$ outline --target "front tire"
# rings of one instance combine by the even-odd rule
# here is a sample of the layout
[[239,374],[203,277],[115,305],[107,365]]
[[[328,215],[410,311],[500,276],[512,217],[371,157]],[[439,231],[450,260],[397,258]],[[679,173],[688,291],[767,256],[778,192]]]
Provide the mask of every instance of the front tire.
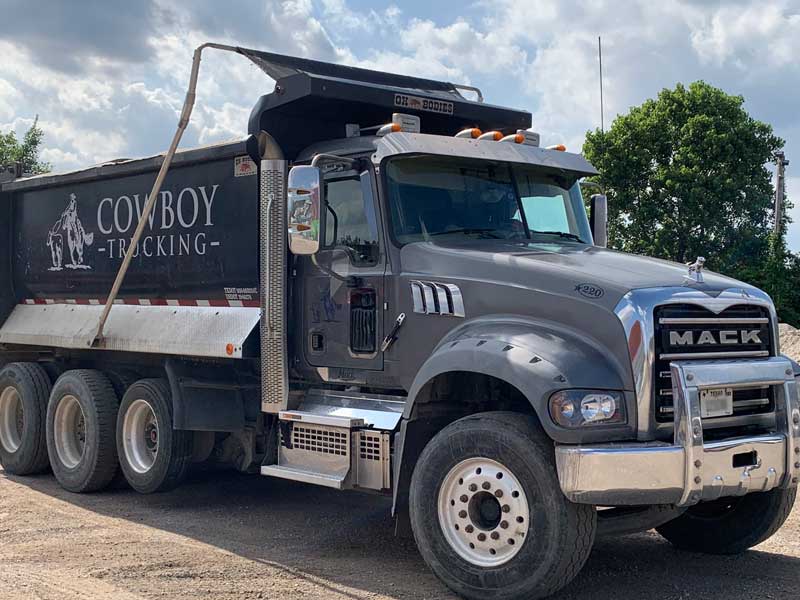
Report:
[[28,475],[38,473],[47,469],[48,465],[46,438],[46,421],[47,405],[51,389],[50,381],[45,370],[38,363],[12,363],[5,366],[0,373],[0,462],[6,472],[16,475]]
[[728,555],[741,553],[771,537],[783,524],[789,516],[795,501],[797,490],[793,488],[788,490],[778,489],[761,493],[753,493],[737,498],[727,498],[699,504],[690,508],[681,516],[657,528],[657,532],[678,548],[695,552]]
[[466,417],[448,426],[434,437],[420,456],[412,477],[409,503],[412,530],[422,556],[439,578],[456,593],[471,599],[541,598],[550,595],[570,582],[581,569],[591,551],[596,527],[595,507],[570,503],[561,492],[556,473],[553,446],[534,418],[516,413],[492,412]]
[[160,379],[146,379],[137,382],[128,389],[122,401],[116,428],[117,444],[121,467],[126,479],[133,489],[144,494],[167,491],[177,486],[183,479],[192,458],[193,441],[192,432],[173,429],[171,392],[167,382]]
[[47,444],[50,464],[57,480],[64,489],[77,493],[95,492],[105,488],[113,480],[118,468],[116,446],[114,442],[114,427],[119,404],[113,388],[107,377],[99,371],[89,370],[71,370],[60,376],[52,390],[47,413]]

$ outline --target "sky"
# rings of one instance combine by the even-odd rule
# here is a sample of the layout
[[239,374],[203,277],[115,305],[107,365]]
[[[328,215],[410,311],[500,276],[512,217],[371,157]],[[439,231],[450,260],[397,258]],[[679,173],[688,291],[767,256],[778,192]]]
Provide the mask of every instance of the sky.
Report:
[[[600,126],[597,51],[597,36],[603,37],[605,123],[666,88],[700,79],[745,98],[745,107],[753,117],[771,124],[777,134],[786,141],[788,196],[797,202],[788,234],[789,247],[800,252],[800,0],[480,0],[459,2],[414,0],[195,0],[189,3],[161,0],[36,0],[0,0],[0,131],[25,132],[37,114],[46,135],[43,156],[59,172],[119,158],[151,155],[165,151],[174,133],[188,80],[193,48],[208,40],[340,63],[480,86],[487,102],[529,110],[545,145],[561,143],[578,152],[586,132]],[[181,147],[191,147],[246,135],[248,113],[260,95],[271,92],[274,83],[241,55],[208,52],[201,67],[196,108]]]

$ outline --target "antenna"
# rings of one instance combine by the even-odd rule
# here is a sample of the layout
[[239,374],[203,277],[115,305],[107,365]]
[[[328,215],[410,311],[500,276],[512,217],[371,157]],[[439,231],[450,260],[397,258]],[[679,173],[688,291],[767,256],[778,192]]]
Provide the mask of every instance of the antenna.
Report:
[[602,133],[604,133],[604,111],[603,88],[603,79],[602,56],[602,49],[601,38],[602,37],[598,36],[598,47],[599,69],[600,102],[601,130]]

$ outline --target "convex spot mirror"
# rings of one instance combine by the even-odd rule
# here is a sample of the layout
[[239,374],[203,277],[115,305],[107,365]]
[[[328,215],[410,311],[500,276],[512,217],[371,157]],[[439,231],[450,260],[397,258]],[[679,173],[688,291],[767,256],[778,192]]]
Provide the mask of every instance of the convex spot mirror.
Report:
[[324,190],[322,174],[319,168],[311,166],[294,166],[289,173],[287,191],[287,202],[288,239],[290,251],[296,255],[314,255],[319,251],[322,228],[322,212],[321,208],[324,204]]

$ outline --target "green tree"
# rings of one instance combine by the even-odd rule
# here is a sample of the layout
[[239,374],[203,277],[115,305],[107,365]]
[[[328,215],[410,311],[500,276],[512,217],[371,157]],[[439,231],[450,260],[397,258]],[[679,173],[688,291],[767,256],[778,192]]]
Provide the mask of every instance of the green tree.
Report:
[[12,131],[6,134],[0,133],[0,166],[20,162],[24,173],[41,174],[51,170],[51,165],[40,160],[39,156],[44,136],[42,129],[38,125],[38,115],[33,124],[25,134],[21,142],[17,139],[16,134]]
[[606,189],[609,200],[609,245],[617,249],[687,263],[699,256],[706,256],[709,269],[752,282],[774,296],[784,319],[796,322],[800,316],[800,297],[785,286],[792,270],[800,268],[800,259],[787,251],[783,240],[771,234],[774,217],[772,176],[767,166],[784,142],[774,134],[770,125],[754,119],[745,111],[743,97],[730,95],[700,80],[686,87],[680,83],[673,89],[664,89],[658,96],[616,118],[609,130],[588,132],[583,152],[602,174],[597,179]]

